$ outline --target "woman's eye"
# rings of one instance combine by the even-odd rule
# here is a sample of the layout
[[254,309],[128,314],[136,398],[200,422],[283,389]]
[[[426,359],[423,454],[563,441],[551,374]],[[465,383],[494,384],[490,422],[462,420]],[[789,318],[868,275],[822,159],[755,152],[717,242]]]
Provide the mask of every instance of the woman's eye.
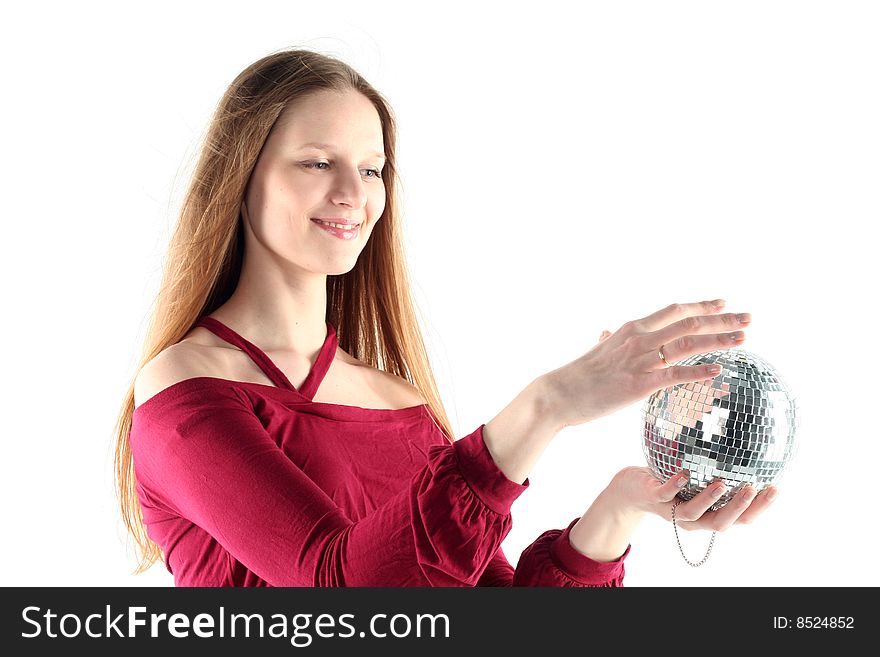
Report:
[[[322,161],[316,162],[307,162],[302,164],[307,168],[311,168],[319,170],[325,170],[330,167],[330,163]],[[380,179],[382,178],[381,171],[377,169],[364,169],[363,171],[373,174],[368,176],[373,178]]]

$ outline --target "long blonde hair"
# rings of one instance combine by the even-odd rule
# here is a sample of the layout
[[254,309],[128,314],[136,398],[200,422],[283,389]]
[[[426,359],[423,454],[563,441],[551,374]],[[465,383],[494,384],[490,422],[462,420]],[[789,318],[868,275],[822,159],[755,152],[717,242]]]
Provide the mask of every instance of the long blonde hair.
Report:
[[271,128],[287,105],[306,94],[321,90],[358,91],[373,103],[381,119],[386,160],[382,173],[386,192],[386,206],[354,268],[347,273],[327,276],[327,319],[336,327],[340,348],[373,367],[401,376],[416,387],[426,401],[434,422],[451,443],[455,439],[437,388],[415,312],[404,255],[397,189],[395,118],[386,100],[351,67],[336,59],[312,51],[295,49],[276,52],[260,59],[243,70],[226,90],[211,120],[169,244],[160,285],[140,359],[116,422],[115,481],[123,520],[138,549],[140,562],[133,574],[139,574],[164,557],[159,546],[148,537],[138,498],[129,440],[134,406],[134,382],[141,368],[164,349],[180,341],[203,315],[209,314],[231,297],[240,276],[244,244],[240,208],[248,181]]

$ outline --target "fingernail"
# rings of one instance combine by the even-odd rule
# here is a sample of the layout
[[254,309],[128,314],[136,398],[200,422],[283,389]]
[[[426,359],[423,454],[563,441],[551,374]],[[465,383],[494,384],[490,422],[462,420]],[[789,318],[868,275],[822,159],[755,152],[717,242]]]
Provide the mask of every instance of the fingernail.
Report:
[[755,498],[756,492],[753,487],[749,486],[744,489],[743,500],[745,502],[750,502]]
[[680,488],[684,486],[688,481],[689,477],[687,476],[680,476],[676,482],[676,486]]
[[768,502],[772,502],[777,496],[778,492],[776,488],[770,488],[766,494],[766,498]]
[[707,367],[707,372],[711,375],[716,375],[720,373],[722,368],[718,365],[712,365]]
[[742,313],[737,315],[737,319],[741,324],[745,324],[751,321],[751,315],[748,313]]
[[713,307],[714,305],[715,309],[718,309],[723,308],[725,304],[725,300],[721,299],[717,299],[712,302]]
[[717,498],[721,496],[724,492],[726,490],[726,486],[722,485],[720,485],[715,488],[712,492],[712,496]]

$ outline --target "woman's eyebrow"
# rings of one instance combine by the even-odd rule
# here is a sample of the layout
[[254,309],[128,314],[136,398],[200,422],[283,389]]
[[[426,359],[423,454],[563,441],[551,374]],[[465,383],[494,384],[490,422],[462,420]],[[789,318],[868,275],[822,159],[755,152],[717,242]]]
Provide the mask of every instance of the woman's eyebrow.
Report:
[[[313,142],[303,144],[298,148],[302,149],[303,148],[312,147],[324,150],[334,150],[333,146],[329,144]],[[374,155],[384,160],[386,158],[385,154],[379,151],[371,151],[370,154]]]

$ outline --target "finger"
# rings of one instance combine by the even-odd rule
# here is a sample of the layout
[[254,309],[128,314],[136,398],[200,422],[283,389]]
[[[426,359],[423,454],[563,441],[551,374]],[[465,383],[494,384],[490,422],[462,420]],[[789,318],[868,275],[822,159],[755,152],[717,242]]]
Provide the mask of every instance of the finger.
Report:
[[608,338],[612,333],[606,329],[607,330],[603,330],[599,337],[600,342]]
[[722,369],[720,366],[712,364],[704,364],[691,366],[674,365],[660,370],[656,370],[651,374],[657,378],[651,386],[658,390],[682,383],[711,380],[718,376]]
[[723,495],[727,488],[723,481],[715,481],[690,500],[679,505],[676,509],[676,519],[686,522],[691,521],[696,521],[701,518],[718,499]]
[[778,495],[778,489],[774,486],[770,486],[759,493],[748,507],[739,517],[736,522],[739,524],[748,524],[752,522],[771,505]]
[[689,473],[686,469],[671,477],[661,486],[657,490],[657,502],[668,502],[673,500],[679,492],[687,483],[689,479]]
[[726,302],[722,299],[682,304],[674,303],[659,311],[640,319],[634,322],[647,331],[656,331],[686,317],[697,315],[711,315],[721,310]]
[[[751,321],[751,313],[725,313],[720,315],[706,316],[688,316],[655,331],[649,336],[644,336],[644,340],[652,345],[667,345],[674,344],[683,338],[691,339],[697,336],[721,332],[726,333],[735,332],[748,326]],[[687,347],[687,339],[685,345],[685,350],[691,351]],[[698,351],[694,353],[702,353]]]
[[[735,331],[730,333],[722,333],[698,336],[690,335],[679,338],[668,343],[662,344],[662,349],[667,361],[671,363],[682,360],[692,355],[701,354],[720,349],[739,347],[745,340],[745,331]],[[665,365],[659,358],[659,352],[656,359],[651,351],[650,357],[652,362],[656,361],[658,365]]]
[[711,519],[707,527],[716,531],[724,531],[735,523],[749,507],[755,497],[756,493],[754,486],[750,485],[746,485],[733,496]]

